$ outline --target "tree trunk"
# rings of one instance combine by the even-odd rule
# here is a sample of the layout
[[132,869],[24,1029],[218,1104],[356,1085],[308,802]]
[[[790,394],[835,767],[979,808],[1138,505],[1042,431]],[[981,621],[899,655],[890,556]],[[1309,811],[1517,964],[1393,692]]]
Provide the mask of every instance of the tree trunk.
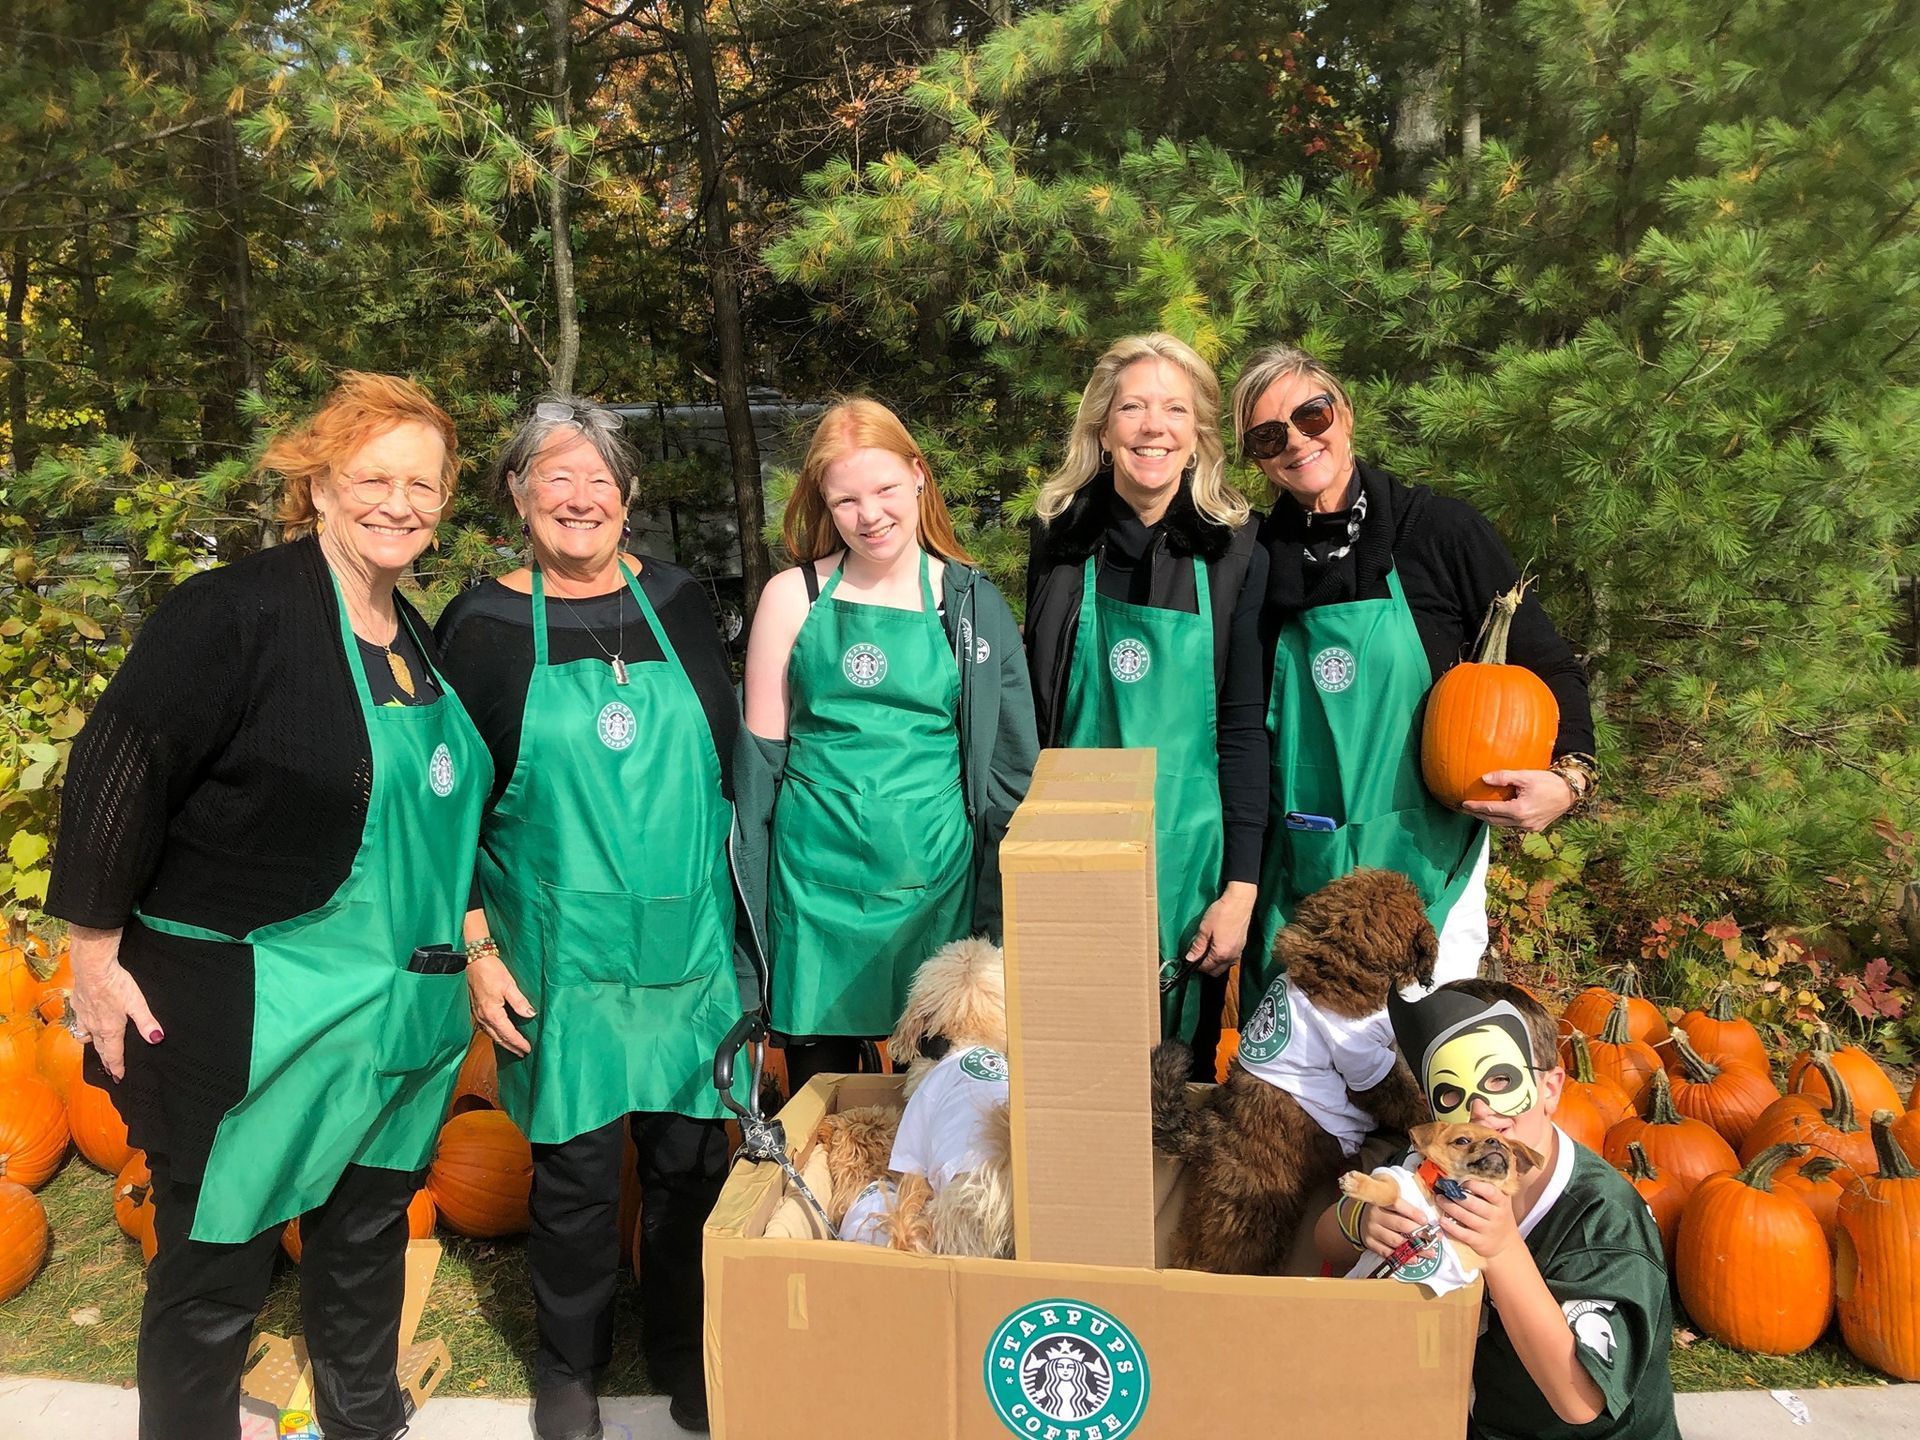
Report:
[[249,427],[241,415],[240,400],[245,391],[262,389],[263,379],[252,336],[251,265],[240,173],[239,138],[230,118],[224,117],[206,133],[205,141],[212,219],[217,235],[210,275],[215,293],[209,296],[219,366],[217,381],[203,402],[202,417],[203,439],[217,450],[232,453],[246,448]]
[[[917,327],[917,352],[922,365],[930,369],[940,364],[945,355],[946,341],[945,313],[951,302],[952,289],[950,276],[935,245],[932,249],[935,267],[928,283],[928,293],[920,303]],[[951,40],[951,12],[948,0],[928,0],[915,8],[915,36],[918,62],[923,65]],[[930,160],[950,138],[950,127],[945,120],[930,111],[924,115],[917,144],[923,160]]]
[[685,55],[693,92],[696,138],[702,183],[702,246],[713,309],[719,364],[719,394],[730,451],[747,615],[749,622],[771,570],[771,559],[762,537],[765,523],[759,454],[747,390],[747,368],[738,261],[732,246],[730,207],[723,161],[723,127],[704,0],[680,0]]
[[1409,190],[1419,185],[1425,167],[1444,152],[1446,137],[1446,117],[1443,112],[1450,47],[1439,0],[1423,0],[1411,10],[1397,47],[1400,67],[1393,84],[1393,116],[1388,145],[1388,176],[1393,190]]
[[1481,13],[1480,0],[1466,0],[1461,49],[1461,65],[1459,78],[1461,154],[1469,161],[1478,155],[1481,144],[1481,112],[1479,100],[1478,47]]
[[5,338],[5,353],[8,369],[8,408],[13,469],[17,475],[30,469],[35,458],[29,426],[28,387],[24,366],[25,352],[24,306],[28,286],[28,256],[24,240],[16,239],[7,262],[7,284]]
[[[551,383],[556,392],[572,393],[580,346],[578,315],[570,231],[570,154],[557,136],[551,145],[549,217],[553,257],[554,289],[558,328],[558,341],[553,359]],[[552,39],[552,59],[549,97],[558,131],[570,125],[570,0],[546,0],[546,11]]]

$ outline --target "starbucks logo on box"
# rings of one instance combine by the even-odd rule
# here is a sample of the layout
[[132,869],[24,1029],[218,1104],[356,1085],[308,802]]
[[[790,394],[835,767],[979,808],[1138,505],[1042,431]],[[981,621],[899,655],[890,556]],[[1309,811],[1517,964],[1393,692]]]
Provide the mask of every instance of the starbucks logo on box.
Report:
[[1145,1412],[1150,1378],[1142,1350],[1129,1330],[1111,1314],[1095,1306],[1065,1299],[1037,1302],[1007,1316],[990,1339],[985,1355],[984,1380],[994,1412],[1013,1434],[1051,1440],[1121,1440],[1135,1429]]
[[607,704],[599,713],[597,724],[598,737],[607,748],[616,752],[626,750],[633,742],[638,731],[634,713],[623,703],[616,701]]
[[1151,666],[1151,654],[1146,645],[1137,639],[1126,638],[1119,641],[1111,648],[1109,658],[1110,672],[1116,680],[1124,684],[1135,683],[1144,678]]
[[843,657],[843,673],[850,682],[862,688],[870,688],[879,684],[884,678],[888,669],[887,657],[879,647],[862,641],[850,647]]

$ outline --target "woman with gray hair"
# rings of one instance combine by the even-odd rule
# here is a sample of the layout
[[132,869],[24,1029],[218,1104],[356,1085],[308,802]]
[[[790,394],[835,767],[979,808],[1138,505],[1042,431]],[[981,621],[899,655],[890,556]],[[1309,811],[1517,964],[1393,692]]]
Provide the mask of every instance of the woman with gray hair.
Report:
[[[1434,984],[1476,975],[1489,936],[1484,901],[1488,824],[1536,832],[1591,797],[1594,733],[1584,670],[1533,593],[1513,616],[1507,660],[1536,672],[1555,694],[1561,720],[1550,769],[1492,772],[1483,783],[1507,790],[1507,799],[1465,802],[1466,815],[1447,809],[1425,791],[1419,755],[1423,701],[1436,678],[1468,654],[1493,599],[1519,582],[1519,571],[1501,538],[1479,511],[1355,459],[1353,406],[1341,382],[1311,355],[1283,344],[1256,352],[1241,370],[1233,396],[1235,437],[1272,486],[1273,504],[1259,531],[1269,564],[1262,627],[1263,654],[1272,658],[1268,728],[1271,741],[1270,815],[1256,932],[1260,961],[1299,900],[1355,867],[1375,866],[1405,873],[1420,890],[1441,943]],[[1268,975],[1250,966],[1241,991],[1250,1001],[1263,993]]]
[[1208,362],[1171,334],[1124,337],[1101,355],[1085,388],[1060,467],[1039,491],[1029,562],[1026,637],[1042,746],[1155,746],[1162,1033],[1194,1044],[1196,1074],[1210,1079],[1225,974],[1241,957],[1254,904],[1264,826],[1267,758],[1258,616],[1266,558],[1256,547],[1247,504],[1227,481],[1219,426],[1220,388]]
[[533,1142],[534,1163],[528,1260],[537,1319],[535,1430],[542,1440],[591,1440],[602,1433],[595,1384],[611,1353],[611,1304],[624,1246],[617,1224],[624,1126],[636,1144],[642,1195],[639,1247],[645,1362],[684,1429],[706,1428],[701,1342],[701,1228],[725,1177],[728,1148],[709,1066],[723,1035],[761,996],[762,961],[729,851],[733,820],[730,760],[741,721],[725,652],[701,587],[684,569],[622,550],[636,466],[614,413],[569,395],[537,402],[495,467],[530,545],[529,565],[470,588],[447,607],[438,632],[447,670],[493,754],[497,778],[482,828],[475,903],[465,923],[473,1019],[496,1043],[501,1104]]

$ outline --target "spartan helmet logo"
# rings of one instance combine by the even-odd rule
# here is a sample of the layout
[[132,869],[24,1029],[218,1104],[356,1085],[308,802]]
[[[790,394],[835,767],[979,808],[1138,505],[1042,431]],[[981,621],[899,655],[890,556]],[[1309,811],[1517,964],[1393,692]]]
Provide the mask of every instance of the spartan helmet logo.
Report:
[[1563,1311],[1578,1342],[1592,1352],[1604,1363],[1611,1365],[1617,1340],[1609,1312],[1615,1309],[1615,1302],[1603,1300],[1576,1300],[1563,1303]]
[[1104,1405],[1112,1388],[1112,1371],[1098,1350],[1073,1337],[1063,1337],[1048,1345],[1049,1336],[1035,1343],[1022,1360],[1022,1387],[1029,1401],[1043,1414],[1056,1421],[1076,1421],[1088,1418]]

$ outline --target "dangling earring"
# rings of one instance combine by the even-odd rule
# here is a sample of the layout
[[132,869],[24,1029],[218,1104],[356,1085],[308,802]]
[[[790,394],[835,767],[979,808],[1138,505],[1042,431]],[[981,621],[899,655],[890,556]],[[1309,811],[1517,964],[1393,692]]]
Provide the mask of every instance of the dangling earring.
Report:
[[1113,460],[1111,452],[1104,447],[1101,447],[1099,451],[1099,464],[1102,469],[1112,468]]
[[626,546],[630,539],[632,532],[631,523],[623,524],[622,539],[622,547]]
[[323,516],[317,516],[315,522],[314,533],[316,538],[324,534],[326,521]]
[[523,537],[530,537],[530,527],[528,523],[523,520],[521,530]]

